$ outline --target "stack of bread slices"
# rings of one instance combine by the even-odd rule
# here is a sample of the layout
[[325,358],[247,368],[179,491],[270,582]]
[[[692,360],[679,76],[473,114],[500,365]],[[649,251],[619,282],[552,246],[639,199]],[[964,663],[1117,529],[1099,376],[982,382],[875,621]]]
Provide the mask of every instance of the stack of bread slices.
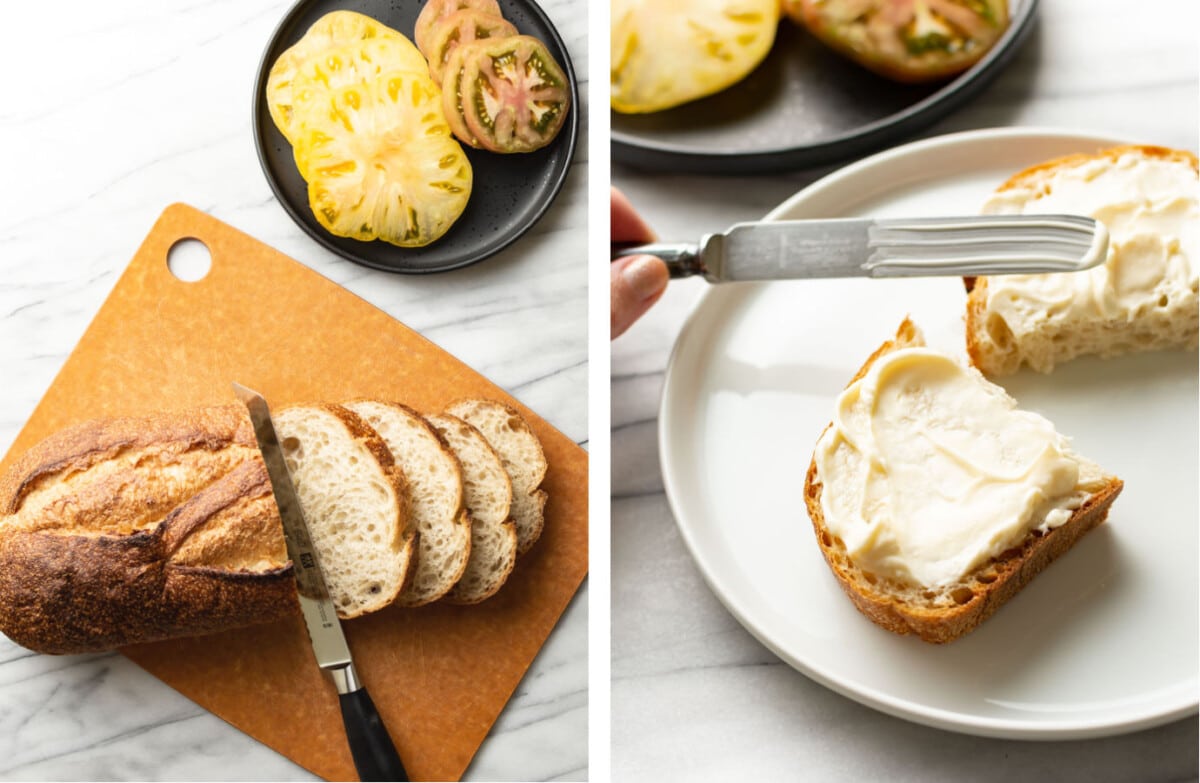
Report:
[[[245,408],[234,405],[141,417],[88,422],[53,435],[24,454],[0,480],[0,630],[19,644],[41,652],[72,653],[221,630],[281,618],[296,609],[294,578],[269,480]],[[274,424],[338,614],[349,619],[393,605],[416,607],[439,601],[473,605],[496,594],[541,533],[547,495],[540,487],[548,467],[539,439],[517,410],[498,401],[470,398],[426,416],[396,401],[368,400],[288,406],[273,412]]]

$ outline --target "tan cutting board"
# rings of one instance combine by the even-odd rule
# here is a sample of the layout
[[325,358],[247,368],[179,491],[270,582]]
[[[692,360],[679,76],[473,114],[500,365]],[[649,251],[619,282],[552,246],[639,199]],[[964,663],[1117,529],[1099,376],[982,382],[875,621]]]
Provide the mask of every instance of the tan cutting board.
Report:
[[[587,454],[576,444],[473,370],[381,311],[300,264],[200,211],[177,203],[164,212],[34,412],[0,467],[53,431],[88,418],[233,402],[230,382],[236,380],[262,392],[274,407],[301,401],[335,401],[362,396],[397,400],[433,412],[459,397],[480,396],[503,400],[519,409],[540,436],[550,465],[544,486],[549,494],[545,532],[496,597],[478,605],[389,609],[344,624],[357,666],[414,780],[457,780],[462,774],[587,572]],[[298,618],[216,635],[135,646],[122,650],[129,658],[194,701],[318,775],[333,780],[356,779],[334,689],[317,668],[302,621]],[[199,282],[182,283],[169,272],[166,261],[170,246],[187,236],[202,240],[212,255],[212,270]]]

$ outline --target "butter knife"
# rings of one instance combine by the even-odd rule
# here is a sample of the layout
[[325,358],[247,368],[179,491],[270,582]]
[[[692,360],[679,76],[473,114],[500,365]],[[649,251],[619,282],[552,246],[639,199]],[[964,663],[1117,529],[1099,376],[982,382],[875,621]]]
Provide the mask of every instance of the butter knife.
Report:
[[1109,234],[1103,223],[1077,215],[1007,215],[991,216],[883,219],[857,218],[749,222],[736,224],[725,232],[705,235],[698,243],[659,243],[612,247],[612,259],[637,254],[655,255],[665,260],[672,278],[702,276],[710,283],[811,278],[854,277],[972,276],[1082,271],[1097,265],[1106,258]]
[[355,767],[361,781],[407,781],[408,777],[393,742],[366,689],[359,680],[314,547],[264,398],[258,393],[234,382],[235,393],[246,406],[253,424],[257,442],[265,463],[283,524],[288,554],[294,568],[302,613],[318,665],[330,675],[337,690],[344,724]]

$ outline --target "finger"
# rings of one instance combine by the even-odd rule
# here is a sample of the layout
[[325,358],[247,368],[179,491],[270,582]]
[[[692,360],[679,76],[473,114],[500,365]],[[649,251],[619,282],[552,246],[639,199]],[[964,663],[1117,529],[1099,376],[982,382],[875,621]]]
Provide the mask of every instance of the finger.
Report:
[[614,187],[611,191],[611,216],[610,243],[641,243],[653,241],[657,236],[642,219],[623,194]]
[[639,255],[619,259],[610,265],[611,285],[611,332],[610,339],[614,339],[623,333],[655,303],[665,291],[669,277],[666,266],[662,260],[653,256]]

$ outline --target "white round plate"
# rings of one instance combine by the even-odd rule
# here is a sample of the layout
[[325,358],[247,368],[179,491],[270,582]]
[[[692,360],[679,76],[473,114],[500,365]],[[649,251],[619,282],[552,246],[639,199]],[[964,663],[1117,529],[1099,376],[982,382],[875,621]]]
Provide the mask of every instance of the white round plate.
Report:
[[[1195,712],[1198,700],[1198,367],[1195,353],[1174,352],[1076,360],[1043,377],[1025,370],[1002,381],[1023,407],[1044,414],[1072,439],[1078,451],[1126,480],[1107,522],[1088,535],[973,633],[942,647],[884,631],[857,613],[819,554],[803,500],[804,477],[817,438],[832,414],[836,396],[866,359],[909,313],[933,346],[963,355],[964,288],[958,278],[882,281],[859,279],[714,286],[702,297],[679,336],[667,371],[660,416],[659,445],[666,492],[685,541],[713,591],[752,634],[789,664],[831,689],[879,710],[924,724],[978,735],[1034,739],[1065,739],[1121,733],[1160,724]],[[773,211],[768,218],[976,214],[989,193],[1016,171],[1053,157],[1111,146],[1122,141],[1092,134],[1030,129],[1003,129],[956,134],[910,144],[848,166],[809,187]]]

